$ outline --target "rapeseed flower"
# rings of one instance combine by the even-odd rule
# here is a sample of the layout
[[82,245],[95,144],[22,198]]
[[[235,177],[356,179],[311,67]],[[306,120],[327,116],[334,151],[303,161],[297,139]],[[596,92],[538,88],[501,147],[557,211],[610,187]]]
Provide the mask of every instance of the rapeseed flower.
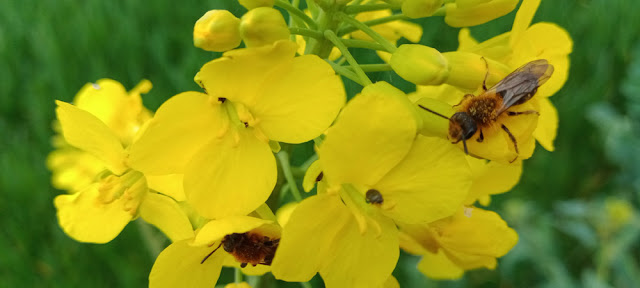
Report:
[[317,137],[331,124],[345,100],[345,93],[340,79],[328,64],[316,56],[310,55],[295,57],[296,44],[288,41],[278,41],[274,45],[228,51],[223,57],[205,64],[196,77],[196,81],[206,92],[185,92],[172,97],[159,108],[145,132],[131,149],[131,154],[128,160],[132,167],[149,175],[184,174],[184,190],[187,200],[204,218],[215,219],[231,215],[245,215],[264,203],[270,194],[276,182],[276,163],[269,144],[274,141],[290,143],[303,143]]
[[[326,133],[326,137],[318,149],[319,161],[323,177],[319,180],[327,185],[325,191],[304,200],[293,211],[284,227],[281,242],[272,267],[275,277],[289,281],[308,281],[318,271],[323,278],[327,287],[380,287],[390,276],[398,257],[398,238],[396,223],[428,223],[451,215],[462,205],[471,184],[471,173],[462,153],[442,139],[415,135],[421,125],[421,120],[403,93],[385,82],[380,82],[364,88],[362,92],[347,104],[334,125]],[[317,168],[309,169],[314,177],[318,177]]]

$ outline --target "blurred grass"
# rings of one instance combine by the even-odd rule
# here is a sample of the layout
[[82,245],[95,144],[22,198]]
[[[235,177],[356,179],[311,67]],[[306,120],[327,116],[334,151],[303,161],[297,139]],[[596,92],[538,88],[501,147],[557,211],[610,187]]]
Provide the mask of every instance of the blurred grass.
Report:
[[[191,42],[192,24],[208,9],[228,9],[238,16],[245,11],[232,0],[216,1],[117,1],[26,0],[0,2],[0,204],[0,287],[144,287],[153,261],[141,238],[137,225],[129,225],[117,239],[106,245],[93,245],[74,242],[58,228],[52,200],[59,192],[49,186],[49,174],[44,165],[46,155],[50,150],[51,122],[54,116],[54,98],[69,102],[84,83],[106,77],[116,79],[131,89],[140,79],[147,78],[154,84],[154,89],[144,97],[145,105],[153,110],[175,93],[199,88],[191,81],[201,65],[217,55],[193,48]],[[553,225],[552,208],[559,200],[576,199],[590,200],[615,190],[611,181],[619,168],[605,158],[603,140],[586,119],[586,108],[594,102],[605,101],[620,109],[626,105],[619,88],[632,58],[632,49],[640,49],[640,16],[640,2],[632,0],[600,0],[558,1],[544,0],[534,20],[554,22],[568,30],[574,40],[570,77],[564,88],[551,99],[559,109],[560,123],[555,153],[538,148],[534,157],[526,162],[522,181],[511,193],[496,198],[493,207],[502,207],[507,199],[521,199],[539,206],[537,211]],[[544,278],[552,277],[531,267],[531,262],[492,271],[482,270],[469,273],[464,280],[455,282],[429,282],[430,287],[521,287],[530,283],[542,283]],[[541,252],[562,260],[571,277],[580,278],[581,269],[593,262],[593,255],[581,255],[582,248],[565,234],[544,239],[553,239],[556,248]],[[419,20],[426,27],[423,42],[442,51],[456,50],[458,30],[444,25],[441,18]],[[404,254],[396,272],[403,287],[412,287],[426,280],[414,270],[416,258]],[[472,29],[472,35],[482,40],[509,30],[515,14],[511,13],[505,17]],[[389,73],[375,73],[372,80],[397,81],[407,92],[412,86]],[[347,89],[353,94],[360,87],[346,80]],[[301,163],[304,154],[294,152],[294,162]],[[520,234],[528,231],[541,232],[522,227]]]

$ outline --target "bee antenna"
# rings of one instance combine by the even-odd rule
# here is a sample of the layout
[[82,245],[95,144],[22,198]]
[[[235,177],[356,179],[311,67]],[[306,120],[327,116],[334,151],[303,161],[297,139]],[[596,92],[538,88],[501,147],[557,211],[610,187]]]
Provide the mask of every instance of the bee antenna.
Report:
[[467,146],[466,141],[463,136],[462,140],[464,148],[465,154],[468,155],[469,155],[468,149]]
[[202,264],[215,252],[221,247],[222,243],[222,241],[221,241],[217,248],[216,248],[211,252],[202,260],[200,264]]
[[450,118],[443,115],[430,109],[423,106],[419,104],[418,105],[419,107],[427,111],[432,113],[445,119],[450,120]]

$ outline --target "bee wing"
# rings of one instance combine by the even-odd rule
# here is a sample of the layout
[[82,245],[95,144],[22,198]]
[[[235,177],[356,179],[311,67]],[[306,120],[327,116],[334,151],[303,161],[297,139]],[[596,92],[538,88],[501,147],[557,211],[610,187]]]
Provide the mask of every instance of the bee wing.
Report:
[[550,77],[554,71],[554,67],[548,63],[548,61],[544,59],[540,59],[529,62],[508,75],[493,87],[489,90],[494,90],[498,95],[502,96],[503,100],[502,106],[498,110],[498,115],[499,115],[510,107],[521,104],[529,100],[536,92],[538,87],[545,83]]

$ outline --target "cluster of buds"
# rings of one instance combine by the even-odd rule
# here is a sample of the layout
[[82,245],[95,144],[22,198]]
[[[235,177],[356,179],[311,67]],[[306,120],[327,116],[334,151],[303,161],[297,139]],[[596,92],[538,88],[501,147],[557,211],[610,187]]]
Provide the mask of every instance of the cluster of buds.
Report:
[[[48,160],[55,187],[69,192],[55,198],[60,227],[71,237],[81,242],[106,243],[115,238],[129,222],[139,217],[160,229],[173,242],[157,258],[148,279],[150,287],[210,287],[217,282],[223,266],[237,267],[238,276],[271,273],[280,281],[307,282],[318,272],[328,287],[399,287],[392,274],[401,250],[423,256],[417,268],[426,276],[437,279],[457,279],[470,269],[495,268],[499,259],[517,243],[518,235],[497,213],[476,207],[489,204],[492,195],[508,192],[518,183],[522,170],[522,161],[532,156],[536,141],[552,151],[559,118],[549,98],[561,88],[567,78],[572,40],[562,28],[550,23],[530,24],[541,0],[522,0],[511,31],[480,43],[472,38],[467,28],[460,29],[458,51],[443,52],[421,44],[397,45],[401,38],[420,43],[422,28],[409,19],[444,16],[444,21],[452,27],[466,27],[484,23],[515,10],[518,0],[391,0],[385,1],[307,0],[307,10],[300,9],[298,0],[238,0],[248,11],[239,18],[225,10],[208,11],[194,24],[194,45],[208,51],[226,52],[221,57],[204,64],[194,79],[200,91],[187,91],[171,97],[153,113],[144,107],[140,95],[152,88],[146,80],[128,93],[120,83],[106,79],[84,86],[71,104],[58,101],[55,147]],[[418,88],[408,95],[385,81],[372,83],[367,72],[393,71]],[[293,168],[289,158],[292,146],[312,141],[316,153],[301,165]],[[381,58],[378,64],[360,64],[349,48],[364,48],[376,51]],[[346,95],[343,81],[352,81],[364,87],[357,95]],[[233,283],[227,287],[247,287],[248,283]],[[288,20],[274,7],[288,11]]]

